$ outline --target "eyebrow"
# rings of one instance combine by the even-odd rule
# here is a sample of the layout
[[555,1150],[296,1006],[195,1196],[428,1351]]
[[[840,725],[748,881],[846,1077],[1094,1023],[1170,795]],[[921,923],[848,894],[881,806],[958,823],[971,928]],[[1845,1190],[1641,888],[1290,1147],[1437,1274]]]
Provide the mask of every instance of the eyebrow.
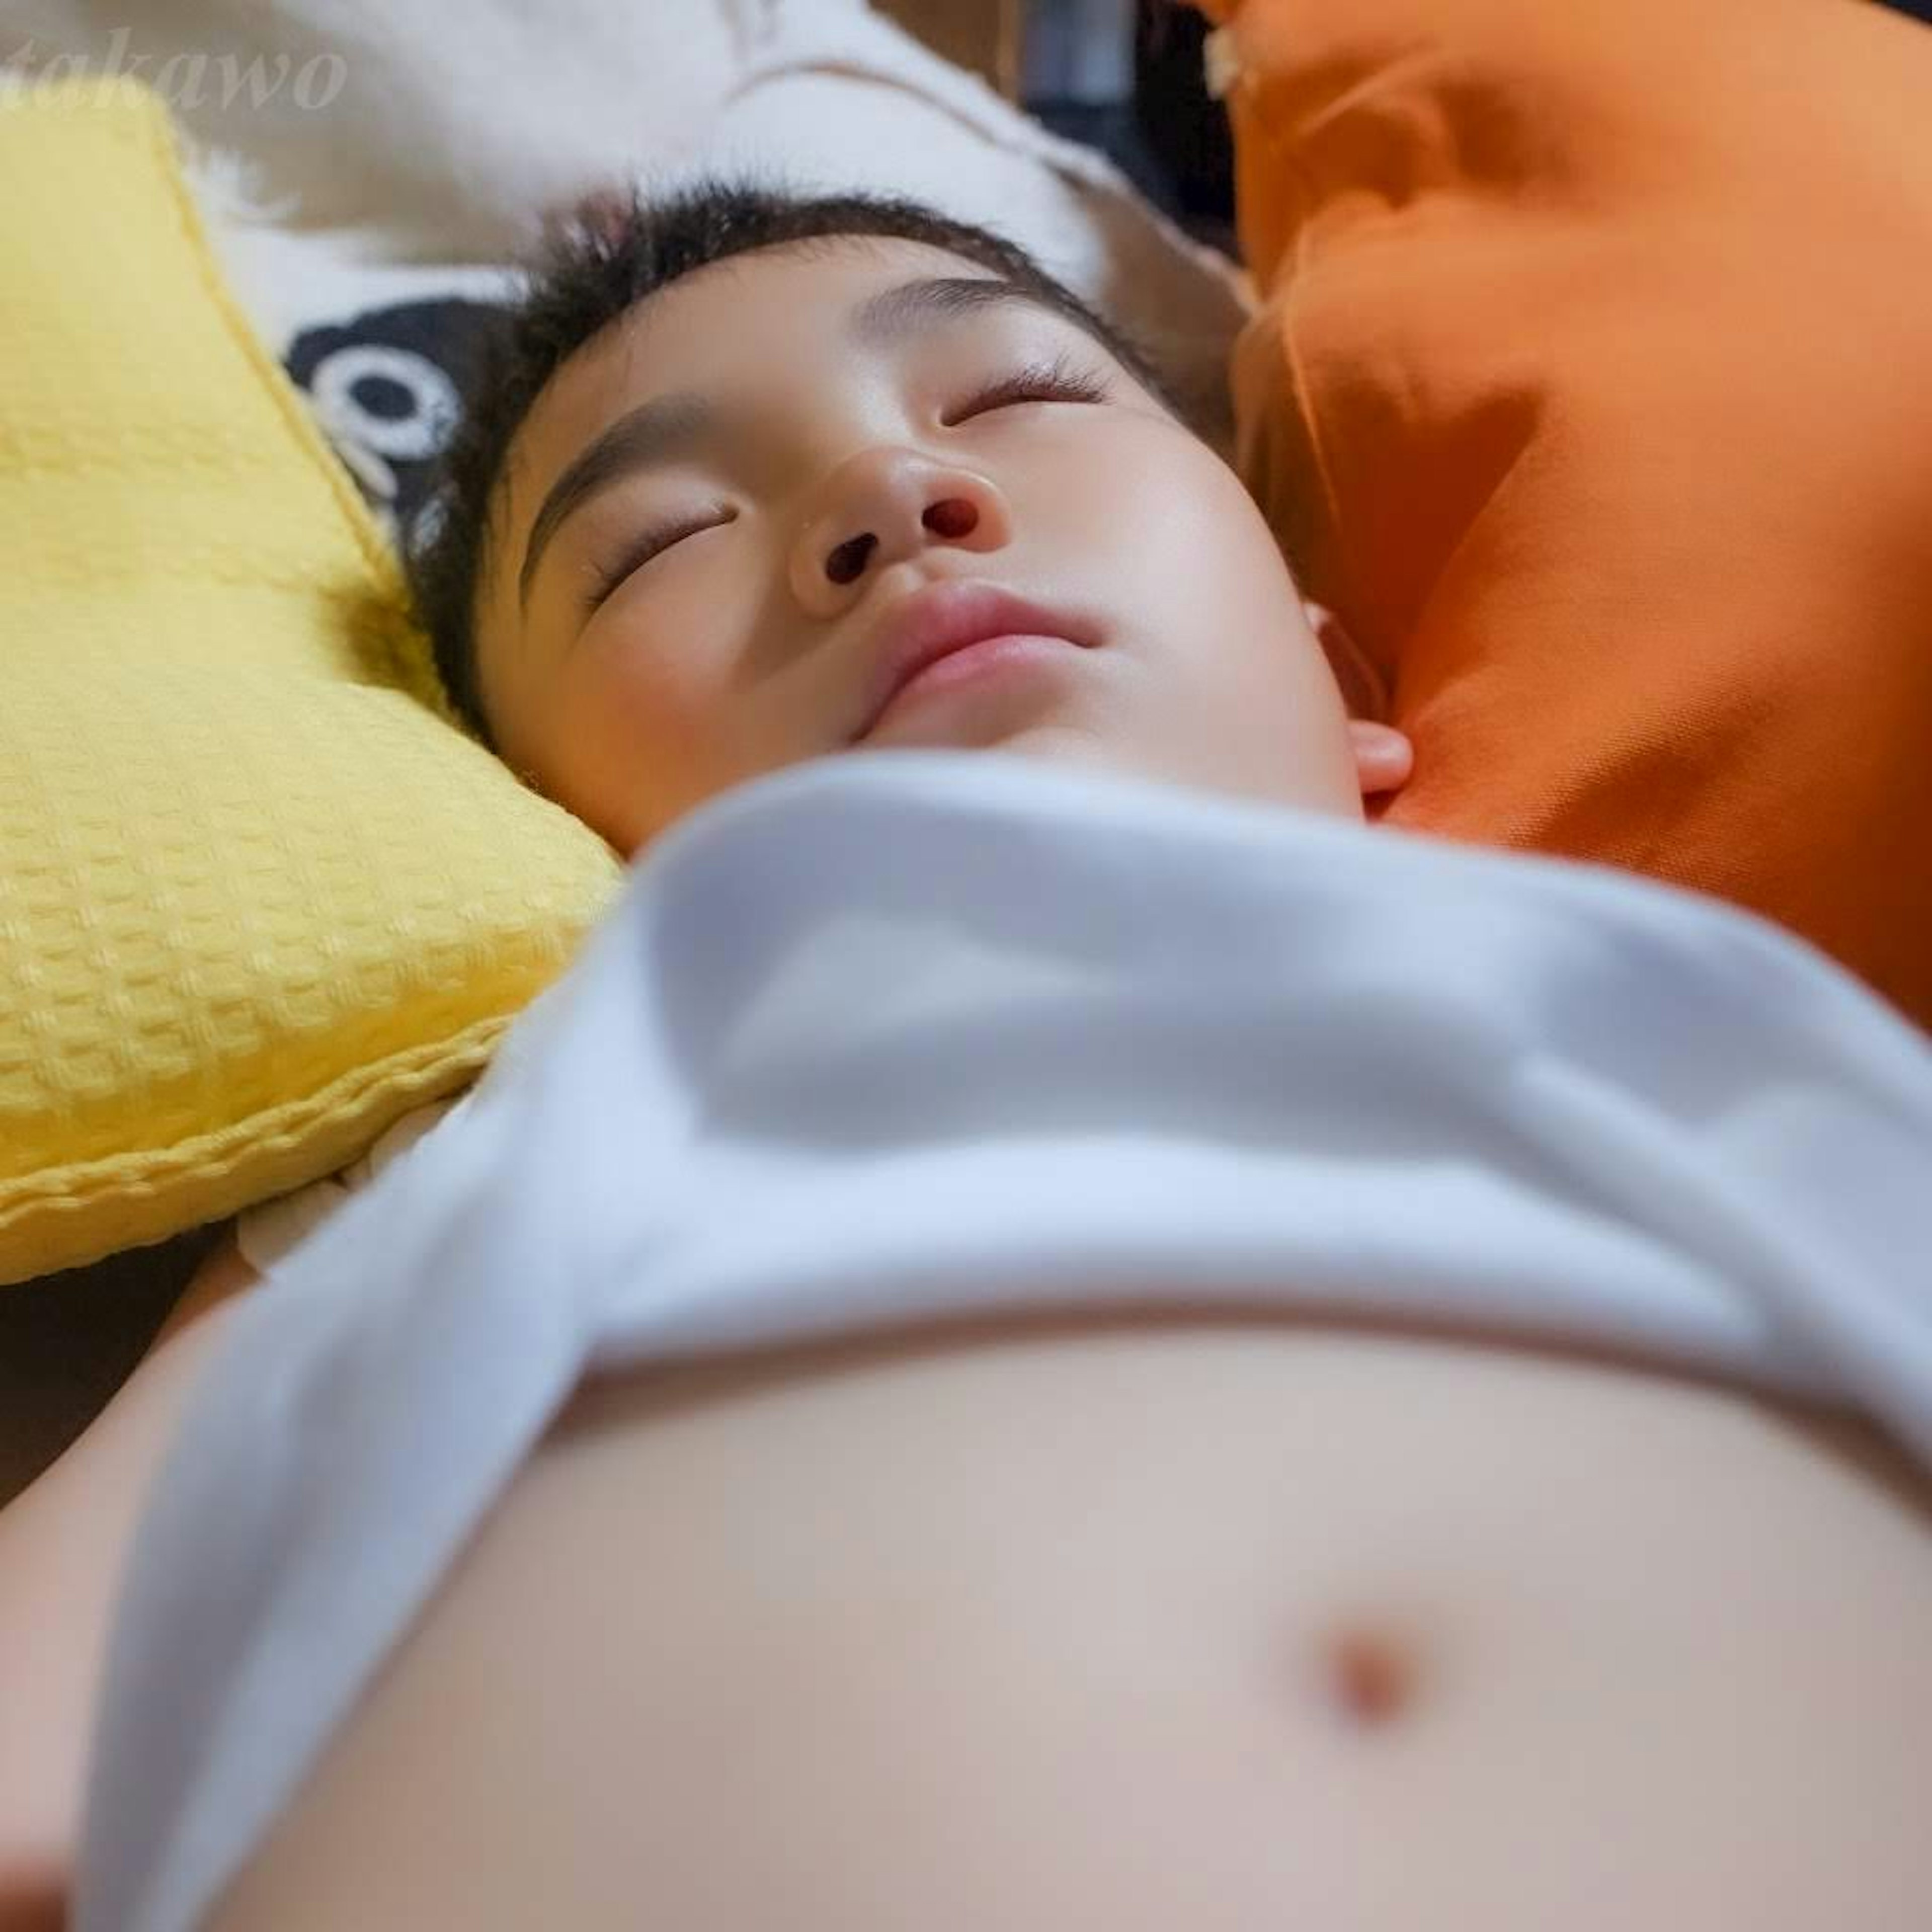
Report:
[[1003,306],[1018,305],[1070,323],[1076,319],[1016,284],[1000,277],[926,277],[878,291],[856,307],[848,320],[848,333],[856,343],[872,346],[887,346],[933,324],[971,316]]
[[682,392],[653,399],[628,412],[602,432],[567,466],[553,484],[532,524],[518,579],[519,602],[526,607],[532,581],[544,550],[564,522],[595,496],[634,471],[671,460],[701,441],[712,424],[716,411],[703,397]]
[[[602,433],[566,466],[549,490],[532,524],[518,580],[520,604],[525,608],[541,558],[563,524],[592,499],[627,476],[683,455],[715,431],[717,412],[712,403],[695,393],[682,392],[653,399],[628,412]],[[1078,327],[1081,320],[1016,283],[992,276],[922,278],[879,291],[857,305],[846,319],[845,333],[856,345],[889,346],[932,326],[1017,304]]]

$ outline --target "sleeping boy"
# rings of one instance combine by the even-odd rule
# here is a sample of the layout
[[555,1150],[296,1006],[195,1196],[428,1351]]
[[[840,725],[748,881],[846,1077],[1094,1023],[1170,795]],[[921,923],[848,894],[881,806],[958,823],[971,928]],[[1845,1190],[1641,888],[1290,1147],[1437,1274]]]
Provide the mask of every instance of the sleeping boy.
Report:
[[903,203],[723,189],[592,209],[542,271],[467,419],[415,576],[446,688],[479,737],[638,862],[626,900],[477,1090],[268,1274],[224,1256],[97,1426],[0,1523],[0,1907],[98,1932],[428,1924],[1166,1927],[1916,1924],[1932,1872],[1910,1802],[1929,1771],[1932,1324],[1896,1258],[1927,1233],[1918,1200],[1871,1185],[1932,1149],[1932,1071],[1906,1032],[1835,969],[1740,914],[1586,868],[1438,848],[1362,823],[1410,765],[1338,634],[1305,610],[1266,524],[1129,342],[1006,242]]
[[[1331,614],[1302,603],[1269,530],[1231,470],[1194,434],[1144,352],[1010,242],[914,204],[869,196],[805,200],[746,187],[650,207],[606,196],[586,201],[472,397],[411,574],[446,690],[472,733],[630,858],[692,808],[746,778],[809,758],[888,747],[992,748],[1357,818],[1407,778],[1413,755],[1403,734],[1378,719],[1374,676]],[[241,1249],[258,1264],[287,1250],[345,1196],[337,1180],[244,1218]],[[177,1324],[244,1276],[234,1254],[219,1258],[176,1313]],[[347,1178],[357,1184],[442,1114],[437,1106],[412,1116]]]

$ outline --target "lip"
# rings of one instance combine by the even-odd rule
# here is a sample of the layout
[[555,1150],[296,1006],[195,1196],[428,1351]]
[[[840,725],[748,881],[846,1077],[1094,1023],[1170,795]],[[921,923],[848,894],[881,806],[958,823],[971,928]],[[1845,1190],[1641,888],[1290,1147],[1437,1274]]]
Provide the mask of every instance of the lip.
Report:
[[995,638],[1028,636],[1056,638],[1085,649],[1100,643],[1096,626],[1076,615],[1050,610],[981,581],[954,580],[932,584],[902,598],[881,617],[868,639],[874,671],[866,710],[851,742],[865,739],[898,693],[928,666],[956,652]]

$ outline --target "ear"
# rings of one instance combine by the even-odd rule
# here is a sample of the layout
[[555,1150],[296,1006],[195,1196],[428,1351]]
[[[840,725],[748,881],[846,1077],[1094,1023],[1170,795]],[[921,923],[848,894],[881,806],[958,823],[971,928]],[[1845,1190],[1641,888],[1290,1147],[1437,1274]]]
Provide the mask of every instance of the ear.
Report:
[[1412,776],[1414,760],[1413,747],[1407,736],[1394,727],[1372,720],[1351,718],[1348,727],[1360,789],[1364,796],[1397,791]]
[[1327,659],[1351,718],[1382,719],[1388,716],[1389,694],[1379,670],[1335,614],[1324,606],[1304,600],[1304,608],[1310,626]]
[[1330,665],[1349,715],[1349,734],[1360,789],[1364,796],[1396,791],[1408,780],[1413,770],[1413,748],[1406,735],[1382,721],[1387,710],[1387,690],[1378,670],[1335,614],[1319,604],[1304,600],[1307,621]]

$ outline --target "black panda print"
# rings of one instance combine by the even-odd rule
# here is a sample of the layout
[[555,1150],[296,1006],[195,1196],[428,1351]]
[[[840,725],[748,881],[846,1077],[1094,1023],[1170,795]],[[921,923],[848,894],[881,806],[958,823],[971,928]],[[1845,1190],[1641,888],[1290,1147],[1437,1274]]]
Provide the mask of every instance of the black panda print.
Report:
[[501,325],[506,311],[494,305],[449,298],[370,309],[340,324],[311,328],[296,337],[284,358],[288,373],[307,394],[317,420],[392,539],[404,542],[428,495],[436,463],[454,429],[461,397],[490,332]]

